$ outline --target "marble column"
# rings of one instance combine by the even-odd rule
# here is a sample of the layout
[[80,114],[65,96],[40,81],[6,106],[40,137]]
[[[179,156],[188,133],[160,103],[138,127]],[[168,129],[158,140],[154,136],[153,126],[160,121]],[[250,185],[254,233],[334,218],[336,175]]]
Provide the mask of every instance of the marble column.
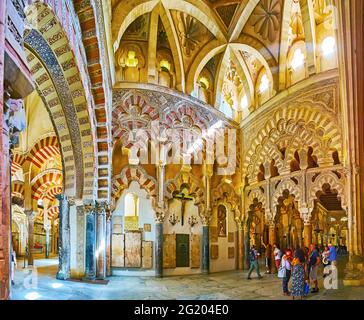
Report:
[[209,226],[206,224],[204,224],[202,228],[203,228],[202,239],[202,257],[201,270],[203,274],[208,274],[210,269],[210,263],[209,244]]
[[86,245],[85,274],[85,278],[89,280],[94,280],[96,277],[96,211],[94,207],[90,206],[85,206],[86,214]]
[[312,242],[312,224],[309,222],[305,222],[304,225],[304,245],[305,247],[309,247],[309,246]]
[[244,233],[243,228],[239,222],[238,238],[239,246],[239,257],[238,266],[239,270],[244,270]]
[[35,213],[32,211],[34,210],[25,210],[25,213],[27,217],[28,227],[28,240],[27,244],[28,248],[28,265],[31,266],[34,264],[34,259],[33,255],[34,247],[34,227]]
[[106,220],[106,276],[110,276],[112,275],[111,266],[111,247],[112,227],[111,214],[110,210],[108,210]]
[[96,275],[97,279],[105,279],[106,275],[106,208],[104,203],[96,205]]
[[201,217],[202,222],[203,226],[202,243],[201,262],[201,272],[204,274],[208,274],[210,271],[210,255],[209,250],[210,246],[209,239],[210,241],[209,234],[209,224],[211,216],[212,211],[211,207],[211,178],[213,174],[213,165],[206,163],[204,163],[203,170],[203,175],[205,191],[205,208]]
[[162,277],[163,275],[163,222],[159,221],[157,221],[155,227],[156,232],[155,247],[155,276],[158,277]]
[[71,263],[70,270],[72,279],[82,279],[85,274],[85,221],[84,206],[82,201],[77,200],[76,205],[71,207],[70,214],[70,223],[71,253],[71,257],[70,259]]
[[74,203],[68,199],[64,194],[55,196],[59,202],[59,268],[57,273],[56,278],[60,280],[66,280],[70,278],[70,220],[69,222],[70,205]]
[[275,260],[273,244],[276,242],[276,238],[275,225],[273,221],[270,221],[269,226],[269,236],[268,234],[269,239],[269,243],[271,246],[271,272],[274,273],[277,271],[275,265]]
[[46,232],[46,243],[45,254],[45,258],[47,259],[49,258],[50,250],[50,238],[51,226],[49,225],[45,225],[44,228]]
[[249,231],[249,227],[245,225],[244,228],[244,261],[245,269],[249,269],[250,265],[248,257],[249,257],[250,244]]

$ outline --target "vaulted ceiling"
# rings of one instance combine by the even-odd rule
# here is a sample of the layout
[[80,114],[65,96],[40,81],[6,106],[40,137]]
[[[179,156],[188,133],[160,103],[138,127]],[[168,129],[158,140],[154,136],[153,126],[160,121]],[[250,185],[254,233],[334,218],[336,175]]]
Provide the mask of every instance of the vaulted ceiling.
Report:
[[[162,60],[167,60],[173,77],[173,83],[169,86],[186,93],[195,95],[201,80],[207,82],[213,96],[206,102],[219,108],[224,99],[233,103],[233,86],[236,85],[239,103],[235,102],[235,107],[239,109],[242,96],[246,95],[250,107],[258,104],[257,89],[265,73],[271,87],[267,99],[293,84],[296,80],[292,81],[287,70],[293,58],[292,48],[300,48],[305,60],[305,69],[302,78],[323,71],[320,62],[320,46],[324,37],[335,36],[333,25],[333,15],[329,0],[199,0],[113,0],[111,4],[111,30],[116,72],[124,67],[128,52],[132,50],[141,73],[135,81],[139,82],[158,83],[158,69]],[[128,80],[121,77],[116,76],[117,80]]]

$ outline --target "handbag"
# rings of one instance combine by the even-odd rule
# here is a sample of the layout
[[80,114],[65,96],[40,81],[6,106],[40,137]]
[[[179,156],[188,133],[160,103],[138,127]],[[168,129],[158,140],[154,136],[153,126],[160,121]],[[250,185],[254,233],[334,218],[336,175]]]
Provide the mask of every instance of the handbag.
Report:
[[310,292],[310,287],[308,282],[305,282],[304,289],[304,295],[308,295]]
[[286,270],[284,261],[282,258],[281,264],[278,270],[278,278],[285,278],[286,276]]

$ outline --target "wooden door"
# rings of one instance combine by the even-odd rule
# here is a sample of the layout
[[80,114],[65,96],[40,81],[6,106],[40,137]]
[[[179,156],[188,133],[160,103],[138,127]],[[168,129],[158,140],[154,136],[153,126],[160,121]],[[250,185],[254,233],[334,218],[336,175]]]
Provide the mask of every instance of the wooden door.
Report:
[[134,231],[132,232],[126,232],[125,235],[125,267],[128,268],[141,268],[142,266],[142,233],[138,231]]

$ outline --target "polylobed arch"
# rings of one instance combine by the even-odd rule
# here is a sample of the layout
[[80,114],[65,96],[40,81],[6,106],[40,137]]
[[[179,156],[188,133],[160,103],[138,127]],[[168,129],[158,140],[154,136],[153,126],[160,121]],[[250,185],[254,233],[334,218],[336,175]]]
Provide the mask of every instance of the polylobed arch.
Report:
[[95,161],[93,136],[92,135],[92,120],[88,112],[86,96],[75,56],[69,45],[66,34],[56,16],[49,7],[41,3],[35,3],[28,6],[25,11],[27,20],[30,28],[26,30],[24,38],[25,49],[32,76],[35,80],[39,92],[49,112],[60,142],[64,167],[65,185],[66,194],[80,199],[85,198],[93,198],[94,178],[93,166]]
[[199,207],[199,211],[201,210],[201,206],[205,204],[205,191],[203,185],[202,187],[201,181],[190,173],[180,172],[175,178],[166,182],[165,187],[165,197],[166,201],[173,199],[174,193],[179,191],[182,186],[187,186],[189,190],[189,193],[194,195],[194,204]]
[[130,165],[123,168],[120,174],[112,178],[113,183],[112,184],[112,196],[116,204],[119,199],[123,191],[129,186],[132,181],[138,182],[141,188],[144,189],[151,198],[156,198],[157,194],[157,182],[155,178],[147,174],[145,170],[140,166],[136,166]]
[[[311,144],[316,145],[325,141],[320,137],[325,137],[331,140],[324,140],[330,144],[329,148],[337,150],[340,156],[342,151],[341,140],[341,132],[339,127],[334,119],[328,115],[321,112],[316,108],[312,108],[313,102],[305,103],[299,107],[292,106],[279,109],[274,114],[264,125],[250,144],[250,149],[246,152],[243,168],[248,173],[250,181],[255,179],[254,174],[258,171],[257,166],[259,166],[264,157],[260,153],[263,148],[264,141],[270,140],[273,145],[277,144],[279,126],[286,125],[296,126],[300,123],[300,128],[310,127],[321,132],[316,131],[317,135],[316,141],[312,138]],[[303,136],[300,138],[307,140],[308,136],[312,136],[312,131],[302,130]],[[323,149],[320,155],[324,155]],[[293,158],[292,156],[293,152],[290,157]]]
[[317,177],[312,185],[309,190],[308,197],[308,202],[313,208],[315,199],[317,198],[316,195],[317,192],[322,190],[324,184],[329,184],[331,189],[337,191],[338,195],[341,200],[342,207],[345,208],[347,207],[347,199],[344,186],[345,184],[344,177],[342,174],[340,179],[335,173],[331,172],[324,172]]
[[275,208],[278,203],[278,200],[282,195],[285,190],[288,190],[290,194],[294,195],[295,199],[298,203],[298,207],[301,207],[302,197],[301,191],[298,185],[297,185],[290,179],[287,179],[280,181],[274,192],[272,199],[271,206],[271,211],[275,213]]

